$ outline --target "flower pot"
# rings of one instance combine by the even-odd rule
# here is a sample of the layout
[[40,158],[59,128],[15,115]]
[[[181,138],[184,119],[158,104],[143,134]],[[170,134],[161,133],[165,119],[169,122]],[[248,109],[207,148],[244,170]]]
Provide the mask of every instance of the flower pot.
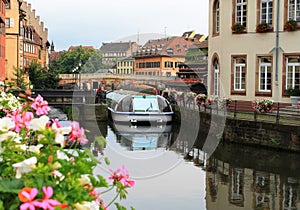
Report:
[[300,96],[290,96],[291,102],[292,107],[297,107],[298,105],[299,100],[300,102]]

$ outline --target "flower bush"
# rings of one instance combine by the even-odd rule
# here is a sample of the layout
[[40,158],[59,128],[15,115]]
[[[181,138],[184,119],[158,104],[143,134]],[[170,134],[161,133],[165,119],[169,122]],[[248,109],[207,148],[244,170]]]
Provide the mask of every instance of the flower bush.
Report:
[[274,104],[273,100],[265,99],[254,99],[256,100],[252,101],[252,106],[253,110],[259,113],[269,113],[273,111],[273,104]]
[[196,95],[195,99],[197,104],[199,107],[205,104],[208,97],[206,96],[208,95],[203,94],[200,94]]
[[238,33],[240,33],[244,31],[245,30],[245,26],[240,23],[235,23],[231,28],[233,32]]
[[[76,209],[80,210],[93,209],[106,209],[114,202],[118,209],[125,209],[126,208],[115,202],[116,198],[125,199],[127,194],[127,189],[133,187],[135,182],[129,178],[129,174],[124,166],[115,171],[111,170],[111,176],[106,179],[100,175],[93,175],[93,170],[96,165],[101,163],[101,159],[96,159],[88,148],[82,149],[81,145],[89,143],[85,136],[85,130],[76,122],[70,121],[70,126],[61,126],[58,120],[50,120],[47,114],[50,109],[47,102],[39,95],[35,98],[30,97],[30,91],[25,92],[27,93],[18,97],[2,92],[0,99],[0,166],[1,170],[0,183],[0,209],[19,209],[24,210],[45,209]],[[108,203],[104,202],[102,195],[107,192],[116,188],[116,196]],[[104,141],[104,138],[99,137],[95,140]]]
[[287,21],[286,22],[284,26],[284,29],[288,31],[295,31],[297,28],[297,21],[292,19],[291,19]]
[[269,24],[264,22],[265,23],[261,23],[256,26],[256,32],[263,33],[263,32],[267,32],[272,30],[272,28]]
[[223,97],[223,98],[218,100],[218,107],[220,110],[224,110],[228,108],[228,106],[232,103],[232,99],[228,97]]

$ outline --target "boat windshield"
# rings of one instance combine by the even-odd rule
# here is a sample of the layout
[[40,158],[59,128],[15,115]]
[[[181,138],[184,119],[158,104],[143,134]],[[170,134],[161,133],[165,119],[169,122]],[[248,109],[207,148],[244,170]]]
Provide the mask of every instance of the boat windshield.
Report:
[[134,112],[157,112],[159,111],[158,104],[156,96],[134,96],[133,101],[133,106]]

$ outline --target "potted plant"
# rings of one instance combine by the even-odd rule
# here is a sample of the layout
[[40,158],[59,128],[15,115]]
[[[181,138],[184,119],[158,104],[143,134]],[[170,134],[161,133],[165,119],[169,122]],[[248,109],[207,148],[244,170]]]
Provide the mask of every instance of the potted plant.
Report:
[[270,24],[263,22],[264,23],[259,23],[256,27],[256,32],[260,33],[272,31],[272,26],[271,28]]
[[300,89],[298,88],[289,88],[284,91],[290,96],[292,106],[295,107],[299,106],[298,105],[299,100],[300,102]]
[[269,99],[254,99],[256,100],[252,101],[252,106],[253,110],[259,113],[269,113],[273,111],[273,107],[274,101]]
[[288,20],[287,20],[284,26],[284,30],[291,31],[295,31],[297,28],[297,21],[292,19]]
[[239,33],[244,32],[245,28],[245,26],[240,23],[235,23],[231,28],[234,33]]

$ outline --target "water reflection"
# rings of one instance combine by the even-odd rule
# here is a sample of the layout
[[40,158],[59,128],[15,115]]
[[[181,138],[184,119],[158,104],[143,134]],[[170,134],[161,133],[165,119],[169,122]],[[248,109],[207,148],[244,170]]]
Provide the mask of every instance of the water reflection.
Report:
[[[121,125],[114,125],[109,123],[108,146],[105,151],[109,152],[113,163],[119,160],[127,166],[135,177],[138,177],[138,184],[131,194],[135,198],[126,202],[141,209],[154,209],[150,204],[157,203],[163,207],[155,209],[180,209],[187,205],[186,201],[189,200],[190,209],[225,210],[246,210],[250,209],[257,210],[293,210],[300,209],[300,155],[298,154],[228,143],[221,142],[213,154],[209,157],[201,150],[207,137],[207,131],[200,129],[196,139],[190,137],[193,128],[186,128],[183,136],[175,124],[170,127],[133,127]],[[190,182],[195,183],[189,187],[181,186],[179,190],[175,184],[180,180],[186,180],[185,185]],[[170,182],[169,189],[161,188],[162,183]],[[180,193],[182,188],[186,189],[185,193]],[[116,144],[125,149],[122,151]],[[203,184],[199,184],[199,180],[203,180]],[[111,129],[114,135],[109,134]],[[187,165],[181,162],[192,163]],[[189,176],[188,180],[182,179]],[[198,197],[193,193],[197,192]],[[163,202],[168,203],[163,206]],[[161,153],[152,153],[153,151]],[[201,197],[202,193],[206,195]],[[174,199],[176,197],[181,199]]]
[[300,208],[299,191],[300,176],[299,175],[300,163],[299,155],[270,150],[265,150],[257,148],[246,147],[239,145],[234,145],[222,144],[211,158],[207,161],[206,170],[206,181],[207,185],[206,192],[208,196],[206,200],[207,209],[242,209],[266,210],[291,210]]
[[172,125],[162,124],[164,125],[141,126],[134,126],[130,124],[111,123],[111,121],[110,125],[116,136],[117,142],[118,143],[132,151],[135,150],[150,150],[162,148],[168,148],[172,139]]

